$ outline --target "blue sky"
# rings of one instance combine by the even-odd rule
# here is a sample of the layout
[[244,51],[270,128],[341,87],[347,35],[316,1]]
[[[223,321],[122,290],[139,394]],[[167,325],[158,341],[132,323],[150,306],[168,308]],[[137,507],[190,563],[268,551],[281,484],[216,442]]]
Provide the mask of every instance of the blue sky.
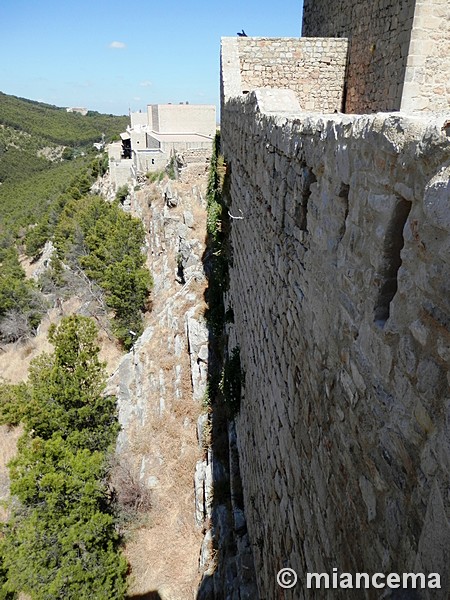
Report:
[[296,37],[301,33],[302,0],[234,0],[218,2],[202,0],[130,0],[0,0],[0,20],[2,32],[0,39],[0,91],[18,96],[62,106],[84,106],[92,110],[116,114],[127,114],[129,110],[143,109],[149,103],[181,102],[219,104],[219,71],[220,37],[234,35],[243,28],[249,36]]

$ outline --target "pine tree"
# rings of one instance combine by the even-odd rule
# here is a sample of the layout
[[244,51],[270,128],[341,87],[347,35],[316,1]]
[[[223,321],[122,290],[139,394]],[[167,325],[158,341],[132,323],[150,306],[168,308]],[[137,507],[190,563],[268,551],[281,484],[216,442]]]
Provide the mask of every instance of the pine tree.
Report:
[[115,397],[104,395],[106,383],[104,365],[98,358],[99,349],[96,344],[97,330],[93,320],[75,315],[64,318],[59,328],[51,327],[49,331],[49,339],[56,346],[52,355],[43,354],[32,363],[29,376],[29,401],[25,409],[24,421],[27,431],[33,431],[35,436],[48,440],[56,433],[62,436],[72,447],[105,450],[114,440],[118,432]]
[[25,591],[34,600],[48,600],[59,598],[70,600],[123,600],[125,592],[127,564],[120,552],[120,540],[115,525],[114,511],[108,486],[106,453],[111,448],[119,428],[116,416],[115,398],[104,395],[105,377],[104,366],[99,360],[96,342],[97,329],[91,320],[78,315],[63,318],[59,326],[50,328],[49,339],[55,345],[54,353],[44,355],[33,362],[27,386],[13,387],[3,386],[0,391],[3,400],[2,421],[22,419],[25,431],[19,443],[18,456],[10,463],[11,492],[13,499],[11,506],[12,515],[4,530],[0,551],[4,563],[0,571],[0,599],[17,590]]

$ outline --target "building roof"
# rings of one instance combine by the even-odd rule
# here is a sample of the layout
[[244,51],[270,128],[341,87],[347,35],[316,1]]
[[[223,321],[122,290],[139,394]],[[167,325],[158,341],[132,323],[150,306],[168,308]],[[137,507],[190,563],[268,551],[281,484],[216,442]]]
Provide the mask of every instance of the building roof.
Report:
[[208,141],[213,139],[208,136],[196,133],[163,133],[151,131],[147,133],[148,135],[160,142],[203,142]]

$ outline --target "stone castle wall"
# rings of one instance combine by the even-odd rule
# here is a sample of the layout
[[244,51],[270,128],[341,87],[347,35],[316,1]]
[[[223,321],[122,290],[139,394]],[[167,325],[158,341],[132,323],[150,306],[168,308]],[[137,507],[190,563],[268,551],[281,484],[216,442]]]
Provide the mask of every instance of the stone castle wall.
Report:
[[[450,210],[450,146],[442,118],[407,118],[401,115],[323,116],[302,114],[292,91],[259,91],[229,101],[222,109],[222,148],[226,158],[230,207],[232,250],[229,296],[234,313],[229,346],[239,346],[245,384],[237,428],[246,511],[261,599],[281,598],[275,575],[281,567],[296,569],[300,583],[282,598],[311,600],[311,590],[305,590],[305,572],[386,572],[439,572],[443,589],[419,597],[446,600],[450,585],[448,566],[450,562],[450,418],[448,369],[450,362]],[[333,590],[333,599],[354,597],[345,590]],[[374,599],[373,590],[357,596]],[[328,598],[325,592],[316,592],[315,598]]]
[[[344,37],[349,39],[349,56],[346,107],[345,112],[358,113],[400,110],[416,0],[343,0],[339,2],[331,2],[327,0],[304,0],[304,5],[302,35],[308,37]],[[440,0],[426,0],[426,3],[436,3]],[[424,39],[423,32],[415,32]],[[441,27],[449,29],[448,22]]]
[[327,112],[341,111],[343,95],[347,50],[347,41],[343,39],[318,39],[240,37],[236,38],[222,38],[221,58],[222,64],[222,100],[227,97],[245,94],[257,88],[285,88],[294,90],[303,110]]

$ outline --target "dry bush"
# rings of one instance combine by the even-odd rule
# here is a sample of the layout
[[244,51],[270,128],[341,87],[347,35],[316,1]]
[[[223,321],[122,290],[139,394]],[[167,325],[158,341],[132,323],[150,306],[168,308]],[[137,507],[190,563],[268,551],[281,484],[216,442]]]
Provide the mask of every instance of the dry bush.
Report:
[[112,466],[112,472],[110,482],[113,488],[113,492],[118,505],[120,515],[126,522],[137,519],[140,514],[149,512],[152,506],[151,491],[140,478],[136,470],[125,457],[116,457]]
[[0,338],[3,343],[11,343],[28,339],[32,337],[32,332],[27,314],[16,309],[10,309],[0,321]]

